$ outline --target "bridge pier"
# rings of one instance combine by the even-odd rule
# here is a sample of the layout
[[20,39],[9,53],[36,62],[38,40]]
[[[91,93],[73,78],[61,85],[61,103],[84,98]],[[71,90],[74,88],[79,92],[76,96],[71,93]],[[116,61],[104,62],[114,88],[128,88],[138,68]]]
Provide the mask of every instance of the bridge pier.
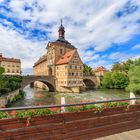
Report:
[[80,93],[81,92],[80,87],[64,87],[56,86],[56,91],[58,92],[71,93]]

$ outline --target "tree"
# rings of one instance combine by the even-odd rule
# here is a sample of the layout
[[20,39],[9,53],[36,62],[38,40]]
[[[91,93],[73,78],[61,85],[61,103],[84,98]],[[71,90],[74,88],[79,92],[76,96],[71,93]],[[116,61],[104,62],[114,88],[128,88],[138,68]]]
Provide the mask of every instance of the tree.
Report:
[[140,58],[136,59],[134,61],[134,65],[140,65]]
[[131,66],[131,67],[128,74],[129,78],[129,84],[127,88],[127,90],[131,91],[135,93],[140,93],[140,62],[139,64],[140,60],[140,58],[137,62],[136,60],[136,65]]
[[128,70],[129,71],[131,65],[134,64],[134,61],[130,59],[127,60],[127,61],[119,63],[119,62],[113,64],[112,71],[116,71],[125,72],[123,73],[128,74]]
[[122,72],[116,71],[112,72],[109,72],[105,74],[101,82],[101,84],[103,88],[107,88],[112,89],[112,88],[117,89],[123,89],[128,85],[128,81],[129,81],[127,76]]
[[3,84],[3,78],[4,68],[2,67],[0,67],[0,88],[2,88]]
[[115,63],[114,63],[111,70],[114,71],[122,71],[122,67],[121,63],[117,62]]
[[85,64],[84,65],[84,70],[83,71],[84,75],[94,75],[94,73],[91,67]]
[[128,59],[127,61],[119,63],[119,62],[113,64],[112,71],[112,72],[105,74],[105,75],[102,80],[101,82],[102,86],[102,87],[107,88],[118,88],[122,89],[126,88],[127,90],[132,91],[136,93],[140,93],[140,58],[134,60]]
[[128,76],[125,75],[125,73],[117,71],[113,72],[111,76],[113,88],[118,89],[123,89],[127,87],[125,86],[127,86],[129,81]]
[[112,84],[111,73],[112,72],[109,72],[105,73],[105,74],[102,78],[101,84],[103,88],[113,88]]

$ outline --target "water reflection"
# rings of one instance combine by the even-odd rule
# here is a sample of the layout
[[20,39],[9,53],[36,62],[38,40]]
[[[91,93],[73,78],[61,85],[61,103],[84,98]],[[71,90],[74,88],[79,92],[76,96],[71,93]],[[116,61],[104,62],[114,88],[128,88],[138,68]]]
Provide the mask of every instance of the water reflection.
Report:
[[[74,103],[90,101],[105,100],[121,98],[129,98],[129,93],[123,90],[92,90],[80,93],[81,94],[75,93],[56,93],[48,92],[44,90],[37,88],[32,88],[28,86],[23,90],[27,93],[26,94],[25,98],[19,101],[12,105],[12,107],[25,106],[42,105],[59,104],[60,104],[61,100],[61,97],[65,97],[66,103]],[[140,95],[135,95],[138,97],[140,97]]]

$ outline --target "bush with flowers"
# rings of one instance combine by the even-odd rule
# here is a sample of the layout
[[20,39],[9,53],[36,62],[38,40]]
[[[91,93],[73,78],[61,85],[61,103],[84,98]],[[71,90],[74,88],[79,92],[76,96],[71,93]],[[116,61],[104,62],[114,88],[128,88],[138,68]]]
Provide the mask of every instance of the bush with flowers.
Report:
[[[61,108],[59,107],[54,107],[50,108],[38,109],[33,109],[18,111],[9,111],[3,112],[5,111],[0,111],[0,119],[9,118],[20,118],[33,117],[38,116],[51,115],[59,113],[61,113]],[[101,110],[106,109],[104,108],[119,107],[128,107],[129,105],[129,103],[127,102],[112,102],[108,103],[103,103],[99,105],[88,104],[86,105],[74,106],[66,107],[66,112],[79,112],[88,110],[92,110],[96,112],[96,111],[100,109]]]
[[[32,117],[42,116],[58,114],[61,113],[61,108],[59,107],[53,107],[51,108],[37,109],[33,109],[18,111],[12,110],[14,111],[0,111],[0,119],[5,119],[9,118],[7,119],[14,118],[26,118],[27,120],[26,126],[29,126],[30,124],[30,120],[31,122]],[[66,108],[66,112],[74,112],[89,111],[93,111],[93,113],[99,113],[103,111],[103,110],[107,108],[118,107],[126,107],[124,108],[129,109],[128,106],[129,108],[129,103],[127,102],[110,102],[108,103],[104,103],[97,105],[90,104],[77,106],[64,107]]]

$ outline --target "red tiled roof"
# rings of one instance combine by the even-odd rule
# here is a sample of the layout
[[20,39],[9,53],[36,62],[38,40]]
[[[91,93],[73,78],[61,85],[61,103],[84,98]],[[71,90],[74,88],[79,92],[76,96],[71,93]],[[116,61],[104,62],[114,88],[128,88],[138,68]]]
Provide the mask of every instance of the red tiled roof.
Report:
[[95,71],[97,72],[102,71],[107,71],[105,70],[107,69],[102,66],[98,67],[97,67]]
[[7,58],[2,56],[2,53],[0,53],[0,62],[3,61],[9,62],[13,62],[20,63],[21,62],[20,59],[12,58]]
[[3,57],[2,60],[3,61],[9,62],[13,62],[20,63],[21,62],[20,59],[11,58],[7,58]]
[[65,64],[67,64],[69,61],[70,63],[70,61],[72,58],[76,50],[74,48],[74,50],[67,52],[57,61],[56,65]]

